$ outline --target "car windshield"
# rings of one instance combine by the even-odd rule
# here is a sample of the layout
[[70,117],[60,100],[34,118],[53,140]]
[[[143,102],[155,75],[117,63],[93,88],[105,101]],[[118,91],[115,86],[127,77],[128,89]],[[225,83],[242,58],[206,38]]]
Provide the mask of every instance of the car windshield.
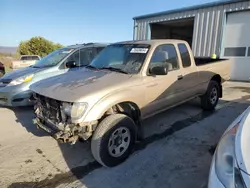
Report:
[[91,63],[90,66],[94,67],[98,69],[108,69],[111,71],[115,71],[123,73],[131,74],[135,74],[139,72],[143,64],[148,52],[150,45],[144,44],[114,44],[107,47],[103,50],[100,53]]
[[31,67],[38,68],[51,67],[56,65],[63,59],[67,56],[73,51],[74,51],[74,49],[68,48],[64,48],[56,50],[44,57],[39,61],[36,62],[38,63],[36,63]]

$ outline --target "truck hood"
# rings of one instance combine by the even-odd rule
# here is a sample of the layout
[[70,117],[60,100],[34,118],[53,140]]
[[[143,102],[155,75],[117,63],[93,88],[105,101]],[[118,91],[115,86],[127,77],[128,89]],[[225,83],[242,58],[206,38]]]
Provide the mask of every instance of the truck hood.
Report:
[[39,94],[44,96],[62,101],[71,102],[81,102],[85,100],[88,96],[92,96],[92,98],[95,98],[94,95],[100,97],[104,96],[110,92],[115,90],[119,88],[121,84],[125,82],[128,83],[132,76],[120,73],[103,70],[96,71],[90,70],[84,68],[84,69],[77,71],[70,71],[65,74],[53,77],[37,82],[30,87],[32,91]]
[[250,107],[248,107],[247,111],[246,109],[241,120],[241,123],[238,129],[238,130],[235,142],[235,151],[238,164],[241,170],[242,170],[248,174],[249,176],[250,174],[250,151],[249,147],[250,139]]
[[13,80],[21,77],[24,76],[35,73],[39,72],[43,70],[44,70],[44,68],[40,68],[26,67],[27,68],[22,68],[6,74],[0,79],[11,80]]

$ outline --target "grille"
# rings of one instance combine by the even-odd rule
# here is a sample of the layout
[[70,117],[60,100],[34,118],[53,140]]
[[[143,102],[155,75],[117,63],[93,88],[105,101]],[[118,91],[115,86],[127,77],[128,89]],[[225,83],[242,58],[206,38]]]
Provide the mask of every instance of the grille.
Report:
[[35,97],[37,101],[37,103],[40,113],[44,119],[47,119],[51,121],[56,124],[57,124],[63,121],[62,119],[61,106],[62,102],[57,100],[53,99],[37,94],[36,93]]

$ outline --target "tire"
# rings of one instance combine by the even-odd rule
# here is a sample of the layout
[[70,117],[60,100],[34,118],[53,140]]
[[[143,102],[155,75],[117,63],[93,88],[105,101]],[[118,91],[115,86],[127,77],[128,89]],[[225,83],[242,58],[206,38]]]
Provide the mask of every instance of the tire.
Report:
[[95,131],[92,137],[91,144],[91,150],[94,157],[101,165],[108,167],[113,167],[118,165],[126,160],[129,156],[134,146],[136,138],[136,126],[133,120],[129,117],[125,115],[121,114],[115,114],[107,117],[102,120]]
[[218,104],[220,89],[219,83],[213,80],[211,80],[209,84],[206,92],[201,98],[201,105],[202,109],[206,111],[210,111],[214,110],[217,104]]

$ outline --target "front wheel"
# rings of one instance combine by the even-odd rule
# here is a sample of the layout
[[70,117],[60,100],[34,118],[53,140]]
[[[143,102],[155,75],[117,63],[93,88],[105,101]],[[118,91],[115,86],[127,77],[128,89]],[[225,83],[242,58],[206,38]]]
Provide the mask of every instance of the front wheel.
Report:
[[104,166],[108,167],[112,167],[117,165],[123,162],[127,159],[131,152],[134,146],[136,138],[136,126],[133,120],[129,117],[125,115],[121,114],[115,114],[107,117],[101,121],[94,133],[92,138],[91,145],[91,150],[94,157],[98,162]]
[[201,105],[202,109],[210,111],[210,110],[214,110],[217,104],[218,104],[220,88],[219,83],[215,81],[211,80],[209,84],[206,92],[201,98]]

